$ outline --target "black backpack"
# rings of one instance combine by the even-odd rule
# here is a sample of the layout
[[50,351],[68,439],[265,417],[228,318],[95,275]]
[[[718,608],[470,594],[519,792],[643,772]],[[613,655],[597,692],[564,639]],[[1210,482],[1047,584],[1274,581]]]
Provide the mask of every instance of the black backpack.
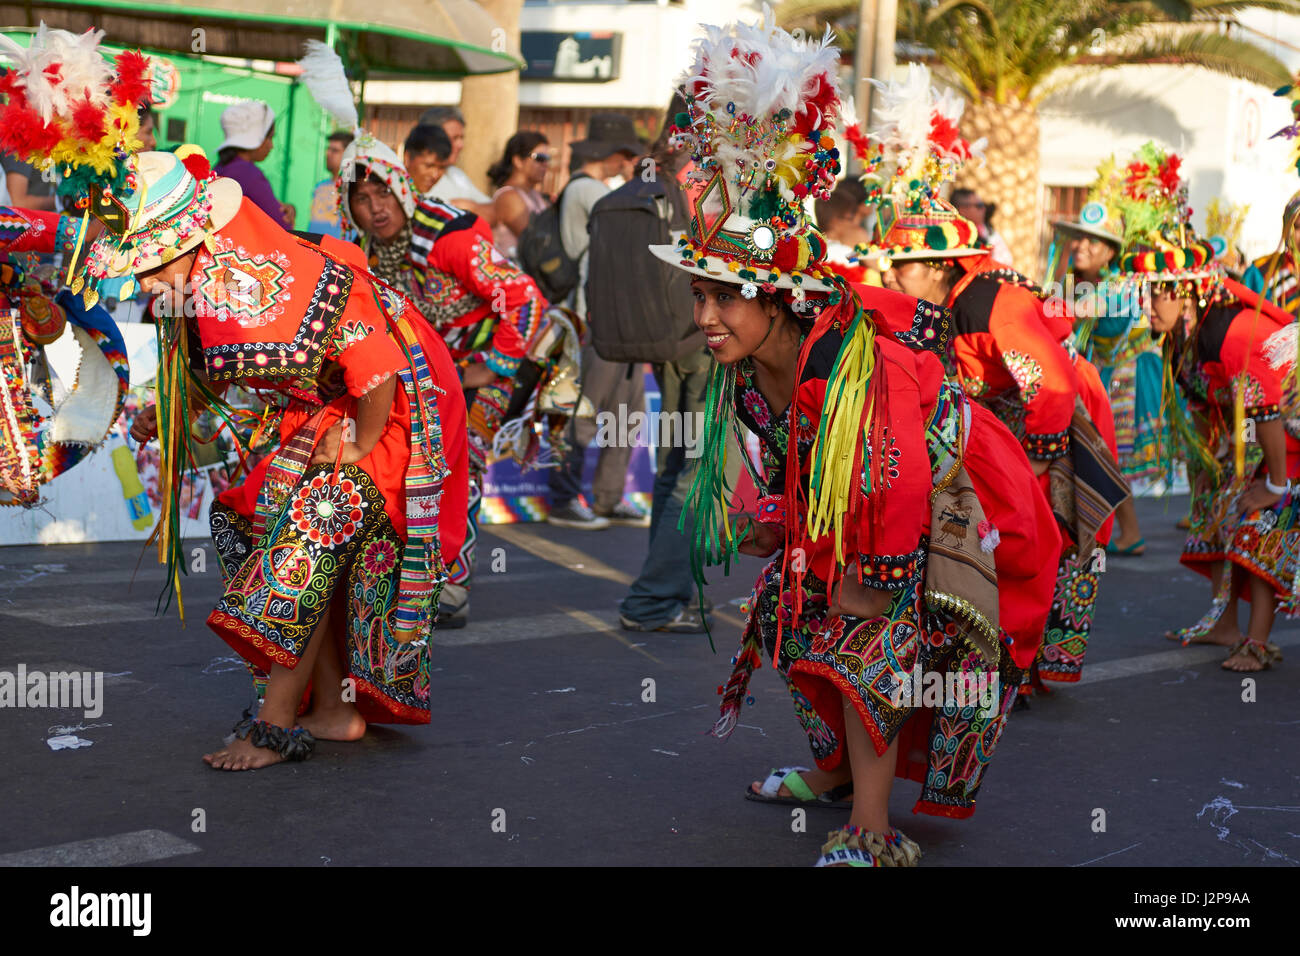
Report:
[[570,257],[565,251],[562,239],[560,215],[564,196],[569,184],[587,175],[580,172],[571,177],[555,203],[550,205],[543,211],[533,215],[517,241],[516,258],[520,266],[537,284],[543,296],[551,303],[562,303],[577,286],[580,274],[579,261]]
[[589,223],[590,242],[586,296],[591,343],[599,356],[609,362],[648,362],[656,364],[675,361],[704,346],[704,337],[694,324],[690,275],[650,254],[647,245],[672,243],[672,229],[685,227],[686,209],[676,183],[645,182],[638,176],[594,203]]

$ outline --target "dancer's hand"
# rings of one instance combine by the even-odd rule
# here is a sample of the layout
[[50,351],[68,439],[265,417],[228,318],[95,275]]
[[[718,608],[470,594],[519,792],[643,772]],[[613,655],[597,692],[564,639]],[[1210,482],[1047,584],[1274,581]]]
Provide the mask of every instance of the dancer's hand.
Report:
[[369,450],[363,449],[354,442],[343,442],[341,455],[339,448],[342,435],[343,422],[339,422],[327,429],[318,441],[311,460],[311,464],[333,464],[337,461],[341,464],[354,464],[369,454]]
[[138,414],[133,421],[129,433],[132,439],[140,443],[145,443],[156,437],[158,433],[156,406],[150,405]]
[[464,389],[469,389],[488,386],[497,378],[496,374],[484,363],[474,363],[465,368],[462,375],[462,384]]
[[1267,489],[1264,480],[1258,479],[1251,483],[1247,490],[1242,494],[1239,500],[1239,506],[1242,510],[1253,511],[1265,508],[1272,508],[1280,502],[1283,496],[1274,494]]
[[846,614],[866,620],[878,617],[886,613],[893,599],[893,593],[883,589],[869,587],[857,581],[855,568],[847,568],[839,581],[828,611],[829,616],[842,616]]
[[742,553],[760,557],[767,557],[773,554],[781,544],[783,536],[780,531],[770,525],[755,521],[752,516],[746,515],[737,520],[742,537],[737,549]]

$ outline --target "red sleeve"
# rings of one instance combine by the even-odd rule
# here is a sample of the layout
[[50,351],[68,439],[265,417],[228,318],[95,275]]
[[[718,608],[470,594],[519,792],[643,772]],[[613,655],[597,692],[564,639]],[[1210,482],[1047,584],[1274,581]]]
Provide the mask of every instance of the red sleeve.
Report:
[[325,344],[325,358],[337,361],[343,370],[345,384],[349,394],[360,398],[409,364],[402,349],[387,331],[387,320],[375,300],[373,287],[359,277],[348,298],[343,315],[330,338]]
[[[866,449],[878,463],[884,457],[884,489],[876,488],[871,495],[864,495],[861,481],[857,491],[863,498],[858,527],[846,530],[845,549],[856,554],[864,582],[877,588],[896,589],[914,584],[921,572],[922,538],[928,533],[930,516],[929,497],[932,481],[917,377],[911,353],[893,341],[878,336],[875,375],[881,376],[885,397],[875,413],[888,417],[883,424],[883,449]],[[800,416],[795,430],[815,430],[820,417],[828,381],[819,375],[800,384],[797,397]],[[812,570],[822,576],[830,569],[813,565]]]
[[485,359],[490,368],[500,376],[513,377],[524,357],[527,341],[521,334],[518,325],[520,310],[530,304],[529,288],[536,291],[530,280],[512,263],[500,256],[484,226],[481,230],[477,228],[461,230],[443,237],[434,243],[428,263],[434,268],[452,275],[470,292],[484,301],[498,318],[491,339],[492,346]]
[[60,233],[61,218],[74,222],[70,217],[61,217],[60,213],[25,209],[0,205],[0,254],[14,252],[52,253],[56,251]]
[[1005,286],[999,290],[990,318],[990,331],[1005,368],[1018,386],[1025,409],[1025,447],[1030,458],[1045,460],[1061,457],[1068,452],[1068,433],[1078,394],[1078,382],[1069,352],[1049,333],[1040,316],[1041,302],[1031,291],[1014,286]]
[[1285,387],[1285,377],[1294,365],[1296,342],[1295,334],[1262,314],[1257,317],[1253,309],[1243,309],[1232,321],[1220,354],[1225,376],[1232,385],[1245,379],[1245,417],[1266,421],[1280,417]]

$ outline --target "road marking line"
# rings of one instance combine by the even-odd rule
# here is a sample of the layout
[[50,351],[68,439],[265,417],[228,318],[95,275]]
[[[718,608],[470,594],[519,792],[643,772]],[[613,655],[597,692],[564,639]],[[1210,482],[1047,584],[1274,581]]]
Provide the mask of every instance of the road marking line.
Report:
[[572,608],[563,608],[564,612],[574,619],[600,632],[611,636],[630,649],[634,650],[661,666],[663,662],[640,647],[627,640],[620,631],[605,623],[588,612]]
[[[1226,658],[1228,648],[1215,645],[1189,645],[1189,647],[1157,652],[1086,665],[1078,685],[1088,684],[1124,678],[1157,671],[1182,669],[1195,664],[1202,664]],[[1272,641],[1282,647],[1300,645],[1300,634],[1293,632],[1272,635]]]
[[200,846],[157,829],[149,829],[110,836],[48,846],[0,855],[0,867],[32,866],[126,866],[184,855],[202,851]]
[[634,580],[633,576],[606,564],[578,549],[531,535],[513,525],[494,525],[488,529],[490,533],[538,557],[578,574],[602,579],[629,586]]

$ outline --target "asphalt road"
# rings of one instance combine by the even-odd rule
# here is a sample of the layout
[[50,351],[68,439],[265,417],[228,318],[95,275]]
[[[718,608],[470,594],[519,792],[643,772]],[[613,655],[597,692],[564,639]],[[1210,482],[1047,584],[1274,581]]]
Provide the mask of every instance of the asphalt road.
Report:
[[[220,586],[213,551],[206,548],[207,571],[185,579],[186,627],[171,613],[154,615],[160,570],[135,544],[0,548],[0,669],[104,671],[104,713],[92,720],[70,710],[0,708],[0,759],[5,767],[0,864],[298,865],[411,864],[480,865],[809,865],[845,813],[810,808],[802,833],[789,809],[746,802],[743,787],[772,767],[811,760],[783,687],[768,667],[757,672],[741,727],[724,743],[708,737],[742,617],[732,602],[746,596],[760,563],[750,558],[709,590],[718,607],[715,655],[702,635],[635,634],[619,630],[616,607],[643,555],[646,531],[619,528],[592,533],[536,525],[486,529],[470,627],[437,636],[431,726],[373,727],[359,744],[322,743],[311,761],[239,774],[215,773],[198,759],[221,741],[250,699],[250,682],[229,649],[202,624]],[[1256,677],[1254,701],[1243,701],[1242,676],[1220,671],[1220,648],[1179,648],[1159,636],[1166,627],[1194,621],[1208,603],[1208,586],[1176,563],[1183,499],[1139,502],[1149,552],[1143,559],[1110,559],[1083,681],[1014,714],[989,771],[976,814],[965,822],[911,814],[919,785],[897,780],[891,804],[894,821],[924,848],[923,866],[1300,865],[1300,629],[1283,621],[1277,634],[1290,660]],[[47,740],[63,731],[92,745],[53,751]],[[495,548],[505,570],[490,571]]]

